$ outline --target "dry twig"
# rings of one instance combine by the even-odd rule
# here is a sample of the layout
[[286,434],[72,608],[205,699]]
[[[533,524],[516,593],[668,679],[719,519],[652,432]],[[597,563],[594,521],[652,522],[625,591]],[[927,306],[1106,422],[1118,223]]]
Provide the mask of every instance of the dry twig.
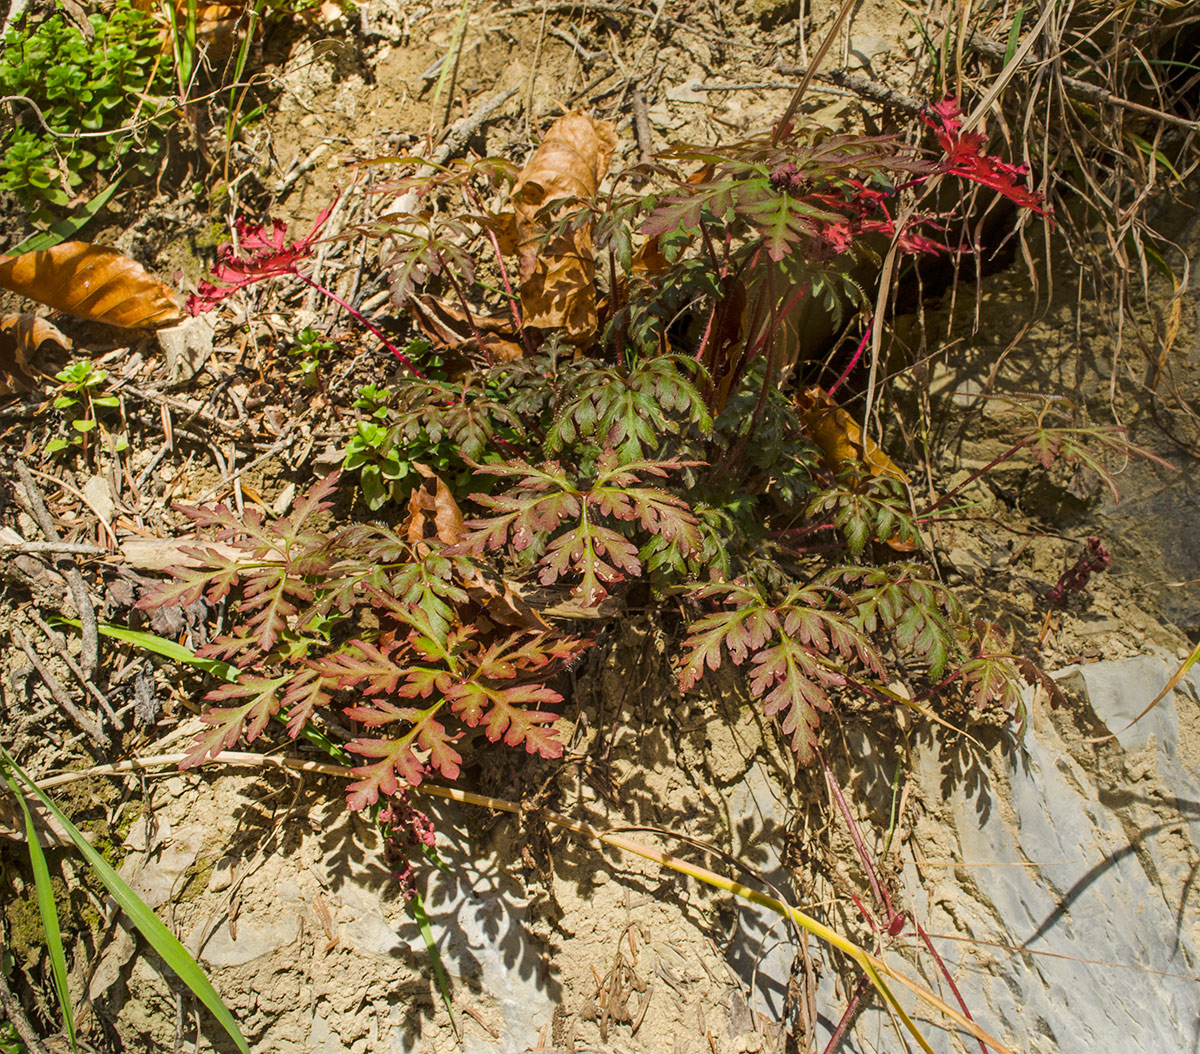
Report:
[[[99,656],[98,633],[94,609],[81,574],[73,562],[64,558],[56,561],[56,566],[66,581],[81,623],[81,648],[80,665],[89,677],[95,672]],[[17,460],[16,466],[34,518],[48,542],[61,543],[60,537],[32,474],[23,461]]]
[[94,718],[80,710],[49,669],[41,660],[19,627],[14,625],[10,627],[10,637],[24,652],[48,688],[54,700],[97,745],[104,747],[105,739],[102,730]]

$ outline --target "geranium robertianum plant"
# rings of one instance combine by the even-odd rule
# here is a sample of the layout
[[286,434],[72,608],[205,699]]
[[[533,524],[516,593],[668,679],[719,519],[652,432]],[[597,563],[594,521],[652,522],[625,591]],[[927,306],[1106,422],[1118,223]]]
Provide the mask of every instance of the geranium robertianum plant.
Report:
[[[381,449],[436,448],[458,478],[489,482],[473,499],[483,514],[464,522],[450,488],[423,465],[405,528],[326,524],[336,482],[324,480],[282,520],[220,508],[184,510],[226,546],[192,550],[193,566],[142,605],[227,602],[230,628],[203,650],[242,667],[241,679],[208,694],[207,730],[188,755],[193,764],[261,733],[275,714],[285,712],[291,736],[334,709],[367,728],[347,745],[363,759],[349,797],[355,809],[433,774],[452,781],[483,736],[548,758],[561,755],[553,678],[587,642],[556,628],[516,596],[516,583],[532,578],[586,609],[613,596],[636,605],[677,594],[688,612],[676,661],[683,689],[726,662],[748,666],[750,691],[766,714],[778,716],[801,763],[814,756],[824,712],[845,692],[972,721],[1002,722],[1021,709],[1020,685],[1037,677],[996,627],[972,618],[921,555],[924,541],[905,475],[811,379],[806,347],[787,328],[794,313],[817,305],[835,319],[872,310],[863,271],[888,245],[909,256],[950,251],[938,238],[952,218],[916,210],[912,196],[932,178],[958,178],[989,187],[1024,208],[1043,211],[1021,168],[984,154],[984,136],[964,131],[953,99],[925,114],[940,149],[926,153],[891,137],[837,136],[809,127],[713,149],[681,148],[643,175],[653,182],[635,192],[622,175],[606,193],[599,190],[615,140],[611,127],[576,114],[559,122],[523,170],[494,159],[425,170],[398,181],[410,209],[381,216],[361,232],[383,240],[395,297],[446,364],[438,376],[398,380],[394,398],[371,404]],[[321,220],[296,244],[248,227],[252,259],[224,251],[216,283],[203,286],[192,310],[210,310],[232,292],[271,277],[299,276]],[[471,260],[490,250],[509,296],[492,306]],[[511,212],[486,204],[511,184]]]

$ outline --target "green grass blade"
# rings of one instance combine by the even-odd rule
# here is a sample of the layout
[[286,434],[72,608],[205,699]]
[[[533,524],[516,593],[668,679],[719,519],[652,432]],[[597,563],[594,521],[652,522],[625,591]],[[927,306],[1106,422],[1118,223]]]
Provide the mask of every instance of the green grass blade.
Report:
[[7,252],[13,255],[29,252],[45,250],[66,240],[72,239],[108,202],[116,192],[125,177],[123,173],[72,215],[50,226],[47,230],[32,235]]
[[408,906],[410,914],[416,922],[429,954],[443,1002],[447,1010],[456,1037],[460,1034],[453,1008],[448,981],[420,893],[414,890],[414,895]]
[[1006,68],[1012,60],[1020,41],[1020,35],[1026,6],[1022,4],[1016,11],[1009,34],[1002,68]]
[[[458,19],[451,42],[430,102],[430,112],[435,110],[439,100],[450,84],[450,92],[454,91],[452,78],[456,76],[472,0],[463,0]],[[453,100],[448,93],[443,118],[443,124],[448,124]]]
[[1176,183],[1182,181],[1182,177],[1165,154],[1155,148],[1146,140],[1140,136],[1130,131],[1126,131],[1125,136],[1130,141],[1148,158],[1152,157],[1171,174]]
[[[3,777],[24,814],[30,861],[35,881],[36,896],[57,995],[62,1010],[64,1030],[72,1050],[77,1051],[76,1030],[70,996],[64,950],[61,937],[61,930],[48,867],[45,856],[38,840],[32,817],[24,795],[19,791],[6,769]],[[12,762],[5,753],[5,760]]]
[[19,767],[5,748],[0,745],[0,756],[10,769],[38,798],[62,826],[78,850],[130,920],[163,960],[213,1015],[243,1054],[249,1054],[249,1047],[229,1009],[224,1004],[199,966],[179,941],[83,836],[55,804]]
[[248,59],[249,54],[262,14],[265,0],[258,0],[248,9],[249,19],[245,34],[241,41],[235,63],[230,91],[229,108],[226,125],[226,142],[231,142],[235,131],[241,124],[239,113],[242,100],[245,96],[245,88],[239,97],[238,90]]
[[[237,680],[241,671],[227,662],[198,656],[194,651],[178,643],[149,632],[134,630],[114,624],[99,623],[97,629],[101,635],[150,651],[173,661],[193,666],[224,680],[232,682]],[[57,622],[79,628],[79,621],[75,619],[58,619]]]

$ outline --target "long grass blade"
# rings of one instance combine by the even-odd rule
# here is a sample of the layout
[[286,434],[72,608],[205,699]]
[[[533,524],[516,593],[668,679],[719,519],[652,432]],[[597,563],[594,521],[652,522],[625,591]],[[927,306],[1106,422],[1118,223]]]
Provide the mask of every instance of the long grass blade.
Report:
[[1003,61],[1002,68],[1007,67],[1012,60],[1020,41],[1020,36],[1026,5],[1022,4],[1015,13],[1012,25],[1009,34]]
[[416,923],[421,934],[434,969],[436,979],[442,999],[456,1037],[460,1035],[453,1007],[451,993],[448,980],[424,904],[420,891],[415,891],[408,907],[409,913]]
[[71,1050],[77,1050],[76,1031],[68,982],[65,954],[62,942],[60,925],[48,866],[36,832],[32,816],[24,795],[19,791],[6,769],[4,779],[24,814],[29,855],[35,882],[36,896],[56,991],[63,1017],[63,1025]]
[[[97,628],[101,635],[138,647],[176,662],[193,666],[221,679],[232,682],[237,680],[241,671],[227,662],[198,656],[192,649],[171,640],[149,632],[135,630],[114,624],[98,623]],[[78,629],[80,624],[78,619],[64,619],[53,620]]]
[[67,240],[73,240],[81,229],[108,203],[119,188],[127,173],[121,173],[106,187],[70,216],[52,225],[46,230],[32,235],[7,252],[12,255],[44,250]]
[[0,745],[0,757],[15,776],[30,789],[61,825],[89,866],[130,920],[162,959],[210,1012],[243,1054],[249,1054],[249,1047],[236,1021],[197,963],[178,940],[129,886],[92,846],[59,808],[17,764],[5,748]]

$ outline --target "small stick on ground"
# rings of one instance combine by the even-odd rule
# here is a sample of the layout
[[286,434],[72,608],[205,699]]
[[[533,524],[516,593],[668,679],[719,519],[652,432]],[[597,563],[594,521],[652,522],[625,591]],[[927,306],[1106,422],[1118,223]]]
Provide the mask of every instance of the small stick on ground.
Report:
[[[921,102],[901,92],[863,76],[849,73],[843,70],[829,70],[814,75],[816,80],[834,84],[858,96],[913,114],[918,114],[925,108]],[[778,63],[773,67],[774,71],[784,76],[802,76],[808,67]]]
[[647,106],[644,94],[639,88],[634,88],[630,96],[634,120],[634,125],[638,148],[640,162],[646,164],[652,162],[654,154]]
[[22,1042],[31,1054],[48,1054],[47,1049],[41,1042],[26,1015],[17,997],[10,987],[4,973],[0,970],[0,1008],[17,1033]]
[[519,91],[517,86],[506,91],[498,93],[483,101],[471,115],[456,122],[449,131],[430,159],[434,164],[443,164],[463,147],[472,136],[506,103]]
[[26,541],[16,542],[0,541],[0,554],[14,553],[19,554],[42,554],[46,553],[68,555],[101,556],[109,556],[109,551],[101,547],[85,543],[72,543],[49,541]]
[[292,445],[295,441],[297,434],[293,430],[275,442],[269,449],[259,456],[226,476],[196,499],[197,505],[220,493],[227,487],[235,483],[246,472],[275,456]]
[[117,729],[122,729],[122,722],[112,707],[107,697],[85,673],[71,655],[63,638],[57,633],[42,619],[34,609],[30,608],[28,612],[58,654],[68,666],[81,685],[96,701],[103,709]]
[[[64,558],[56,561],[56,567],[66,580],[81,623],[81,646],[80,665],[90,679],[96,668],[99,656],[98,633],[94,609],[81,574],[73,562]],[[61,543],[56,527],[32,474],[23,461],[17,460],[16,466],[34,518],[48,542]]]
[[49,669],[42,662],[28,640],[18,626],[14,625],[10,628],[10,637],[25,653],[30,662],[44,681],[54,700],[97,745],[105,747],[105,740],[102,730],[94,718],[80,710]]

